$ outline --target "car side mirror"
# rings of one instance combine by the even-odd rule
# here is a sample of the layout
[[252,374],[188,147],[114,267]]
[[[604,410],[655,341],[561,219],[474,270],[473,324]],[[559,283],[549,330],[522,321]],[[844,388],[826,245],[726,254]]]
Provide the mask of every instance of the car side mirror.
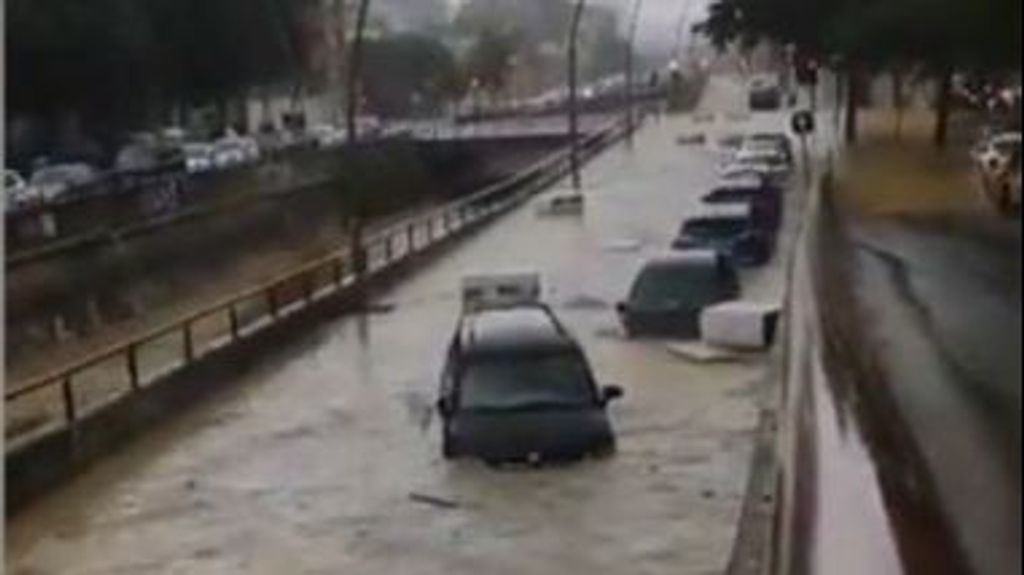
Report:
[[436,405],[438,411],[441,415],[446,417],[452,414],[452,405],[450,401],[447,397],[442,397],[437,400]]
[[623,301],[620,301],[615,304],[615,308],[618,313],[623,314],[627,312],[628,308],[628,307],[627,303]]
[[610,385],[602,387],[601,393],[602,403],[605,404],[609,403],[614,400],[622,397],[624,393],[623,389],[616,385]]

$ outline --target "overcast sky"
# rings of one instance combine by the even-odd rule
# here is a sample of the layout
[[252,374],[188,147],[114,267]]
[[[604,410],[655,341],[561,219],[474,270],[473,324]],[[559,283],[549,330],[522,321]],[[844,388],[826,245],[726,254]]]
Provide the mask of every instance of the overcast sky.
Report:
[[[637,47],[640,52],[668,54],[674,43],[678,24],[684,9],[687,14],[683,41],[684,45],[689,40],[689,30],[693,23],[704,18],[709,0],[644,0],[638,30]],[[615,8],[621,15],[620,21],[624,27],[627,26],[628,14],[634,0],[587,0],[595,5],[603,5]],[[454,8],[463,0],[449,0],[449,4]]]

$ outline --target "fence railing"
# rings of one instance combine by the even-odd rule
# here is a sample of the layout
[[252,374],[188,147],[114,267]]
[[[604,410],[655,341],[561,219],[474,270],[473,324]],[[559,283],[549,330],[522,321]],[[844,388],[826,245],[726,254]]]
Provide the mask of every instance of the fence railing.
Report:
[[[90,415],[221,348],[245,339],[315,302],[347,291],[359,281],[354,273],[350,248],[346,248],[299,267],[260,285],[235,294],[143,334],[31,380],[13,386],[5,392],[7,452],[19,449],[55,431],[71,428]],[[366,256],[368,278],[468,228],[481,223],[509,209],[559,180],[568,171],[568,152],[560,150],[515,175],[461,199],[391,223],[365,235],[362,243]],[[583,140],[583,158],[590,158],[625,132],[621,120],[616,120]]]

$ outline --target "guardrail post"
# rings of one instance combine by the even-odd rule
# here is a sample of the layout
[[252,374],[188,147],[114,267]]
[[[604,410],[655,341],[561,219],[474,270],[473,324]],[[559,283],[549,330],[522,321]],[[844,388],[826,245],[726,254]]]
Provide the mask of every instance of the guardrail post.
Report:
[[392,256],[392,242],[391,244],[392,237],[389,235],[385,235],[383,243],[384,245],[384,265],[390,263]]
[[140,386],[137,351],[137,345],[134,343],[128,346],[126,357],[127,361],[127,368],[130,386],[133,391],[137,391]]
[[191,363],[194,359],[194,346],[192,328],[192,321],[190,320],[185,322],[183,328],[183,343],[185,360],[186,364]]
[[340,288],[343,276],[343,269],[342,260],[340,257],[336,257],[332,263],[332,276],[333,282],[337,288]]
[[233,302],[229,307],[229,328],[232,341],[238,341],[240,334],[238,312]]
[[415,223],[410,223],[407,228],[407,253],[411,254],[415,253]]
[[70,374],[64,376],[62,383],[62,392],[64,404],[65,420],[69,426],[74,427],[77,420],[77,413],[72,385],[72,379]]
[[433,242],[434,228],[434,221],[432,217],[428,217],[426,223],[426,231],[427,243],[428,245]]
[[266,292],[267,304],[272,318],[276,320],[279,314],[278,305],[276,294],[276,286],[270,286]]
[[450,230],[449,219],[449,214],[447,210],[442,213],[442,235],[447,236]]
[[313,273],[316,269],[308,271],[304,274],[303,279],[303,284],[304,298],[307,304],[312,301],[313,291]]

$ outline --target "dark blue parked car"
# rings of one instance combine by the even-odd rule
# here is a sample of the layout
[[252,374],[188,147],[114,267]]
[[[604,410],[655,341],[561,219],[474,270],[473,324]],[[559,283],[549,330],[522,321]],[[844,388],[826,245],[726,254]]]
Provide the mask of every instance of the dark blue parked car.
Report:
[[676,250],[711,249],[727,257],[739,266],[753,266],[765,264],[772,255],[774,240],[772,232],[756,225],[751,205],[743,203],[709,206],[701,213],[685,220],[671,247]]

